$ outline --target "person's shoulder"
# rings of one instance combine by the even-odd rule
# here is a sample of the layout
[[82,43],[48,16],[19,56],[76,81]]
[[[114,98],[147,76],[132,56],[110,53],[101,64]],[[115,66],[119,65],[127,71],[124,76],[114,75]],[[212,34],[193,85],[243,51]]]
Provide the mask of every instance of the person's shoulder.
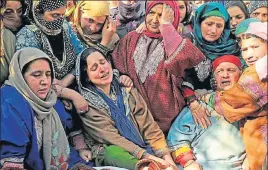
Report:
[[21,35],[28,36],[32,36],[34,33],[35,32],[40,29],[36,28],[38,27],[36,26],[32,24],[33,25],[26,25],[22,28],[20,30],[16,35],[17,37]]
[[1,100],[10,99],[16,97],[20,97],[20,93],[12,86],[8,85],[3,85],[5,86],[1,87],[0,92],[1,90]]
[[23,96],[17,89],[12,86],[8,85],[4,85],[0,90],[1,98],[1,104],[2,106],[7,105],[12,106],[12,108],[18,111],[25,111],[30,109],[31,108],[29,104],[25,98]]
[[135,30],[134,30],[130,32],[126,35],[132,36],[135,35],[135,36],[139,36],[143,33],[139,33]]

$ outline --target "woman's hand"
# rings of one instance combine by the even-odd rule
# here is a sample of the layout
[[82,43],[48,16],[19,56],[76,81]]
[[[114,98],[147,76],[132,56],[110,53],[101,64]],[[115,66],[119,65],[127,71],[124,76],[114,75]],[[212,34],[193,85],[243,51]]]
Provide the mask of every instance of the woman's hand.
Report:
[[139,33],[141,33],[145,31],[146,30],[146,26],[145,21],[139,25],[137,29],[136,27],[136,32]]
[[187,166],[184,167],[184,170],[202,170],[202,166],[195,161],[191,160],[189,160],[194,162],[192,162]]
[[116,30],[116,21],[113,20],[109,18],[107,19],[106,20],[102,30],[102,37],[101,44],[105,46],[109,43],[113,35],[115,34]]
[[89,108],[88,107],[88,102],[83,98],[85,97],[81,96],[78,92],[76,95],[75,94],[72,101],[76,109],[78,114],[85,113],[87,112]]
[[133,87],[133,82],[131,78],[125,75],[121,75],[120,78],[120,82],[124,87],[128,87],[129,88]]
[[170,163],[169,162],[165,160],[152,155],[147,153],[147,155],[146,153],[144,157],[141,158],[146,159],[150,159],[155,161],[161,164],[166,167],[169,167],[170,165]]
[[161,23],[159,24],[169,24],[173,23],[174,19],[174,12],[172,8],[168,5],[164,4],[163,6],[163,10],[162,15],[159,22]]
[[87,162],[90,162],[88,161],[92,160],[92,155],[91,151],[90,151],[86,149],[81,149],[80,151],[79,149],[79,154],[81,158]]
[[207,127],[211,125],[211,123],[208,117],[210,116],[210,112],[202,105],[196,100],[192,102],[191,101],[189,108],[190,106],[190,109],[192,113],[194,120],[197,126],[199,125],[204,129],[209,128]]
[[165,161],[169,162],[169,164],[174,166],[177,167],[170,154],[166,154],[168,155],[164,155],[163,158]]
[[207,93],[209,94],[206,94],[202,96],[198,97],[198,101],[199,100],[203,102],[208,104],[209,102],[209,98],[210,100],[211,93]]

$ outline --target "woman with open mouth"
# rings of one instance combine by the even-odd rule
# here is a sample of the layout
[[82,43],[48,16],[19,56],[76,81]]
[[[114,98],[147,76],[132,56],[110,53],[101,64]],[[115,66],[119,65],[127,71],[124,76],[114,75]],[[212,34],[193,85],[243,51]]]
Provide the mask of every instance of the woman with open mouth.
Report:
[[[218,57],[224,55],[230,54],[240,56],[240,53],[238,45],[235,40],[230,37],[231,33],[230,24],[230,17],[227,11],[224,6],[219,3],[214,2],[210,2],[202,5],[197,10],[195,14],[193,34],[194,36],[194,43],[203,53],[206,57],[205,59],[193,68],[186,70],[186,78],[182,85],[183,85],[184,91],[188,91],[185,97],[190,108],[194,115],[203,115],[201,119],[195,119],[202,127],[206,128],[210,125],[210,121],[206,115],[206,110],[198,103],[197,99],[198,95],[203,95],[193,92],[199,89],[211,90],[213,85],[211,82],[213,82],[211,63]],[[198,108],[200,109],[193,109]]]
[[130,169],[142,169],[139,166],[149,160],[149,162],[157,162],[163,166],[162,169],[171,168],[176,165],[175,164],[172,159],[165,140],[165,136],[153,118],[144,100],[138,91],[134,88],[131,89],[122,87],[119,81],[119,74],[117,70],[112,71],[112,66],[103,52],[99,49],[90,47],[90,48],[85,49],[77,60],[76,67],[76,78],[78,85],[78,89],[82,96],[88,101],[89,111],[79,115],[83,123],[82,124],[85,134],[86,142],[91,149],[93,158],[97,166],[113,166]]

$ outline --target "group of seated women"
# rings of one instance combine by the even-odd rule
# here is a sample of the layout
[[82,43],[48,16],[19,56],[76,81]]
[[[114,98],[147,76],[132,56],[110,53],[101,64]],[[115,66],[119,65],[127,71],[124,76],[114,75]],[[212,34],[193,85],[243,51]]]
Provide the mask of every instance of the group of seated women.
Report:
[[21,0],[12,1],[1,0],[1,65],[0,170],[82,170],[103,169],[122,170],[127,169],[150,170],[264,170],[268,167],[267,146],[268,111],[267,102],[268,95],[267,88],[267,10],[267,1],[252,1],[247,5],[242,1],[163,1],[159,0],[149,1],[107,1]]

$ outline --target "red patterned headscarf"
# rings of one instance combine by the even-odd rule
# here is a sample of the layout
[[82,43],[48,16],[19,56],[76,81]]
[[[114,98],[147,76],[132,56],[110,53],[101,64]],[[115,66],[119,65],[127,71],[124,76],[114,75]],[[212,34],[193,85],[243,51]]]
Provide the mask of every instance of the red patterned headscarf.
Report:
[[[161,0],[152,0],[154,1],[150,1],[147,3],[146,10],[146,17],[150,11],[155,5],[160,4],[164,4],[168,5],[173,9],[174,13],[174,19],[173,23],[172,23],[175,28],[177,28],[179,24],[180,15],[178,6],[176,1],[174,0],[167,1]],[[145,32],[143,33],[147,36],[151,38],[160,38],[162,37],[160,33],[156,34],[154,34],[150,32],[149,33],[148,27]]]

